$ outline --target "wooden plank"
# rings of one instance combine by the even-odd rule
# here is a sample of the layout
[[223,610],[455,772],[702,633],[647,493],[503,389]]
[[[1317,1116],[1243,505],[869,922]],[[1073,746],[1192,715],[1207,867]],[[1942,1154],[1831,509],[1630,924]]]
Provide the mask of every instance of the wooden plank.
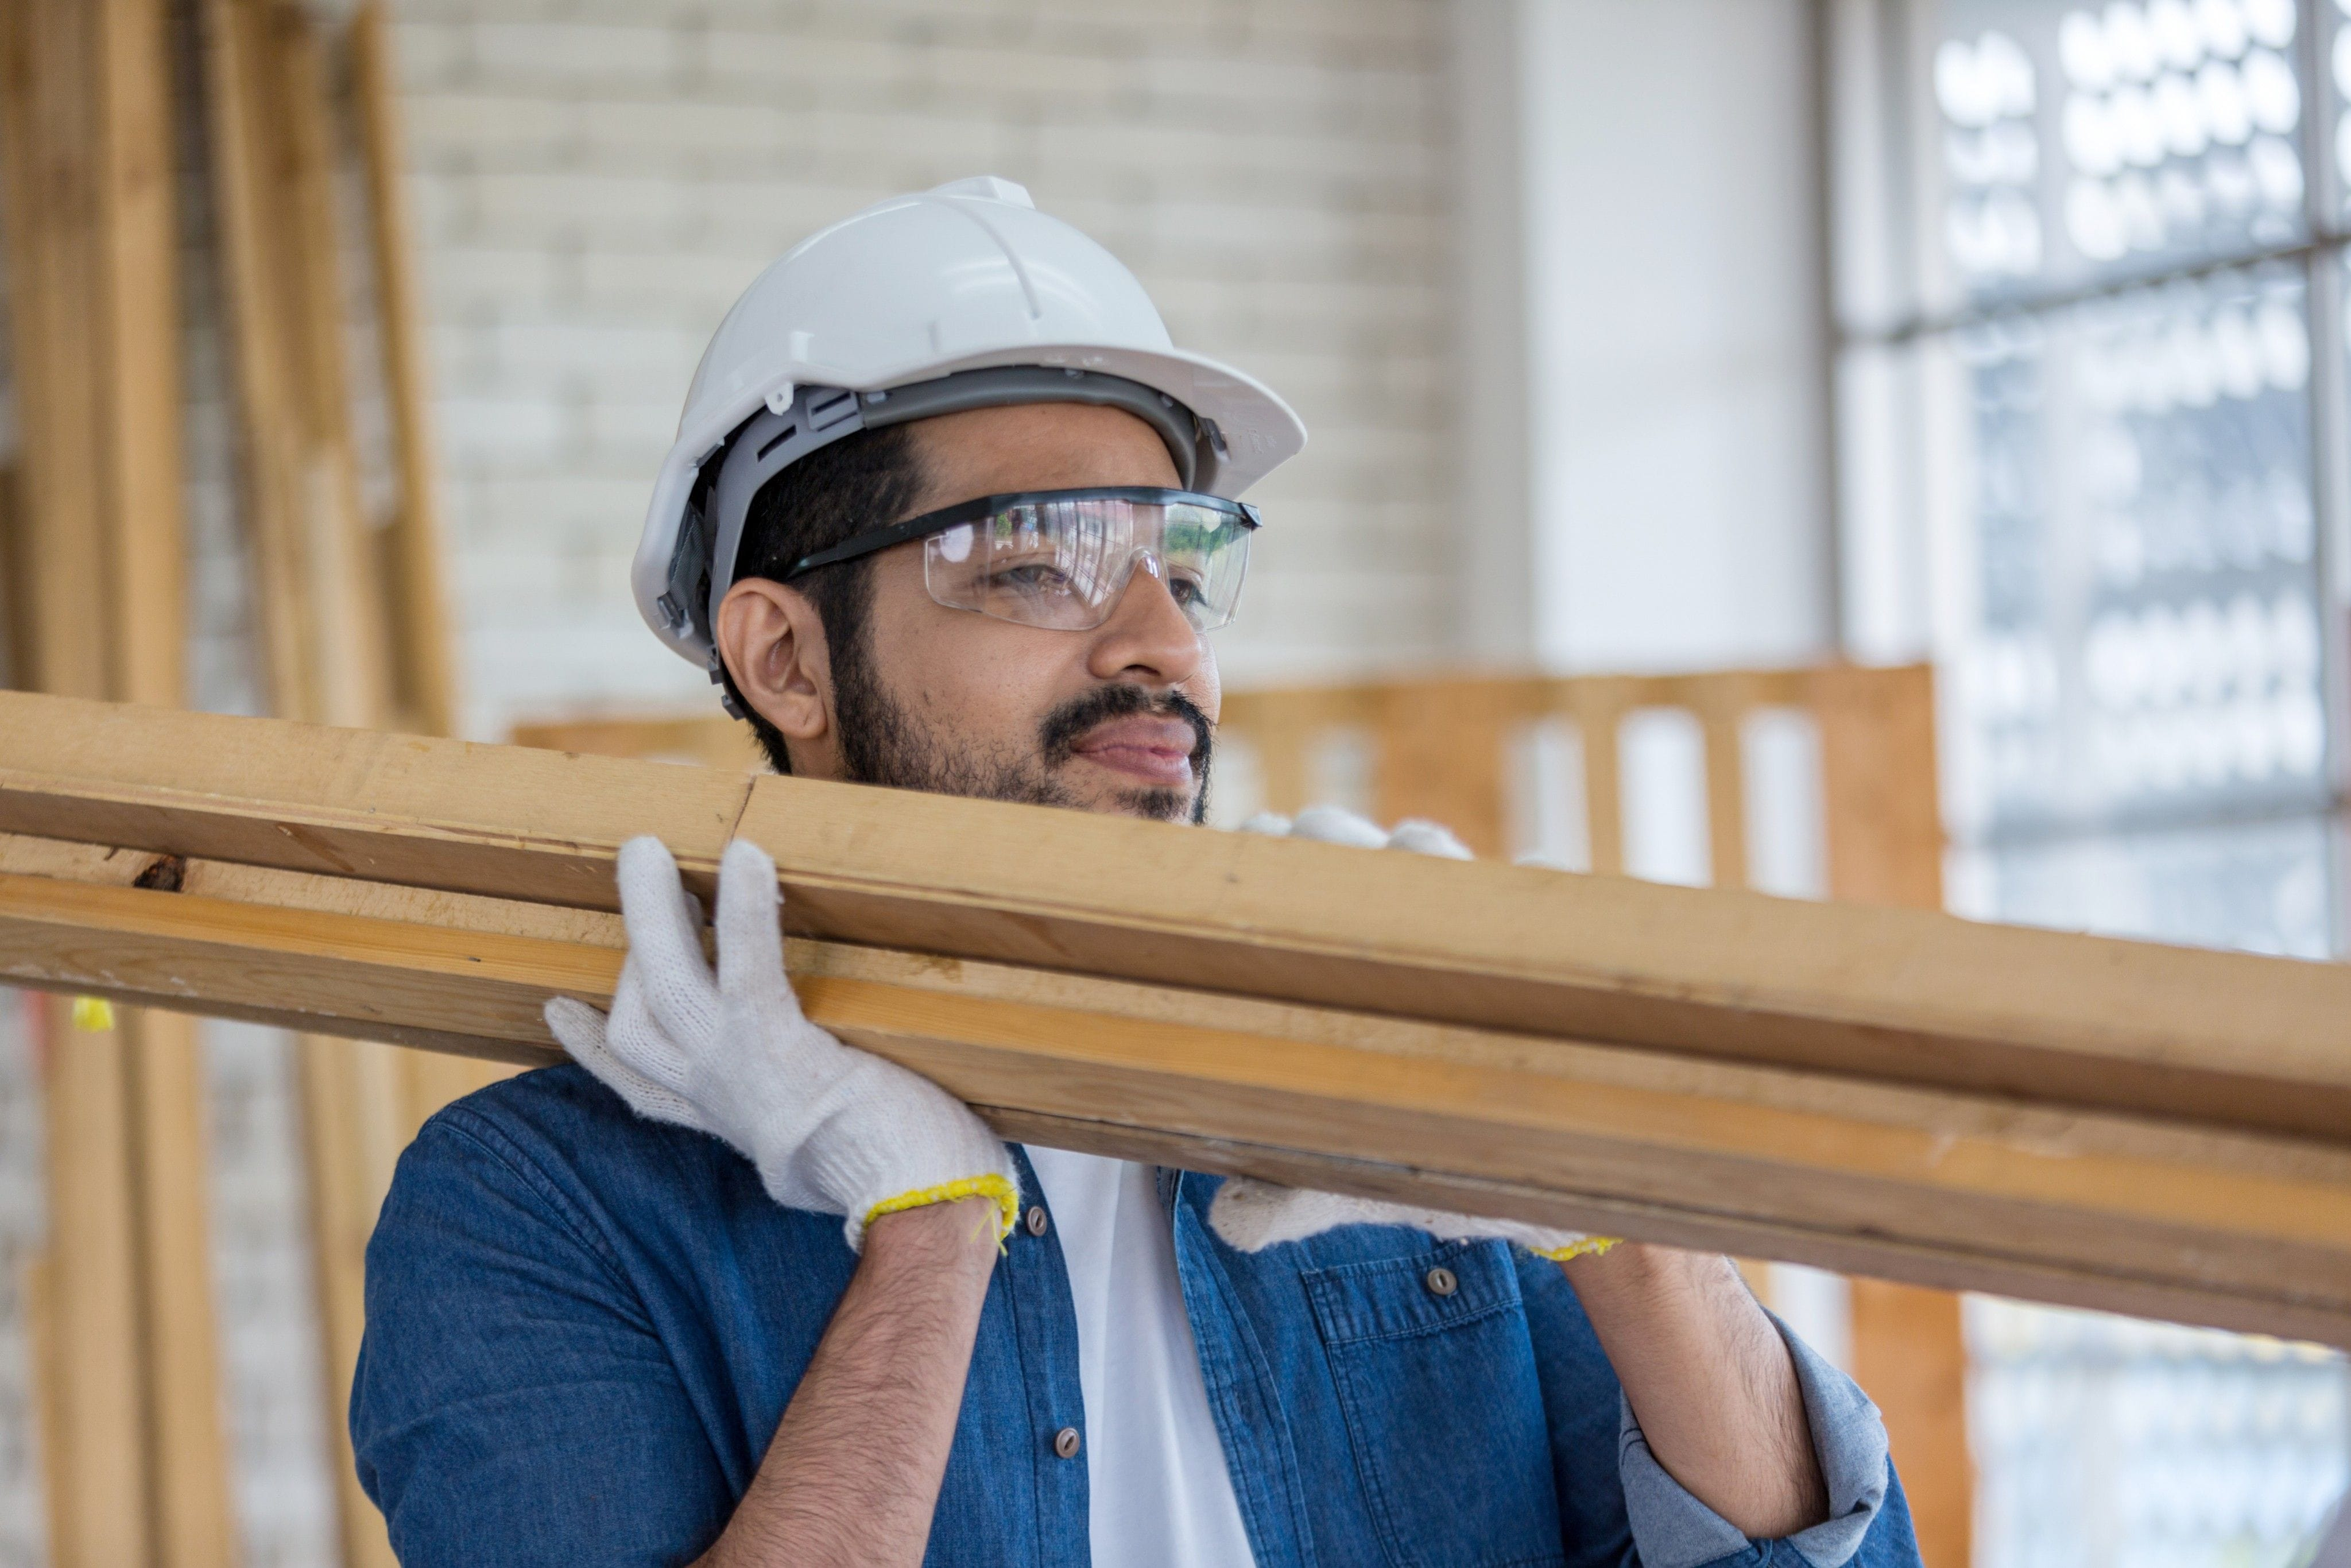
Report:
[[2351,1129],[2351,1062],[2338,1024],[2351,1006],[2351,971],[2336,966],[1976,924],[1926,911],[1858,908],[1487,863],[1363,854],[1330,845],[804,779],[702,773],[668,766],[0,693],[0,830],[590,908],[612,906],[611,857],[638,831],[662,835],[703,888],[732,831],[754,838],[778,859],[795,928],[805,935],[1497,1028],[1573,1036],[2334,1140]]
[[166,0],[98,0],[99,142],[103,163],[96,192],[101,278],[94,328],[83,349],[101,356],[99,444],[105,525],[109,695],[132,702],[176,704],[184,700],[187,582],[182,432],[173,120]]
[[1837,900],[1913,909],[1941,910],[1944,841],[1938,796],[1932,667],[1916,664],[1897,669],[1825,668],[1812,674],[1808,701],[1820,730],[1823,795],[1828,804],[1826,846],[1831,895]]
[[[2351,1149],[1959,1095],[1040,970],[796,941],[788,958],[810,1016],[850,1040],[934,1077],[1013,1135],[1043,1128],[1071,1145],[1543,1219],[1934,1281],[1977,1280],[2016,1293],[2338,1340],[2351,1333]],[[625,947],[617,919],[607,914],[192,861],[176,894],[130,885],[150,856],[20,839],[1,841],[0,965],[13,978],[538,1061],[556,1059],[538,1010],[552,993],[608,998]]]
[[381,1516],[360,1485],[345,1414],[365,1325],[364,1262],[366,1247],[408,1128],[392,1045],[350,1038],[350,1030],[303,1032],[296,1044],[320,1345],[329,1470],[336,1486],[338,1526],[344,1568],[396,1565]]
[[[208,0],[217,172],[255,532],[256,593],[272,647],[268,685],[273,710],[288,717],[447,732],[455,714],[426,390],[400,162],[397,105],[380,5],[362,7],[347,34],[350,117],[368,204],[365,236],[393,447],[397,504],[382,529],[368,528],[359,495],[334,183],[345,154],[329,36],[310,9],[277,0]],[[345,1564],[390,1564],[391,1552],[376,1511],[357,1486],[343,1411],[363,1327],[363,1249],[399,1150],[433,1109],[498,1074],[461,1061],[404,1060],[392,1050],[307,1037],[298,1041],[328,1408]]]
[[707,768],[746,772],[767,771],[767,764],[747,725],[732,719],[656,716],[586,717],[517,725],[510,733],[511,743],[527,747],[641,759],[683,762]]
[[1384,824],[1421,817],[1447,826],[1475,853],[1490,858],[1508,854],[1505,764],[1513,725],[1524,716],[1517,694],[1507,682],[1465,680],[1457,682],[1402,684],[1381,692],[1374,730],[1376,758],[1374,816]]
[[1601,874],[1617,874],[1625,871],[1619,728],[1634,700],[1623,683],[1589,680],[1577,683],[1565,695],[1564,716],[1575,725],[1582,756],[1590,872]]
[[1736,676],[1727,676],[1705,693],[1693,708],[1702,729],[1711,886],[1744,889],[1751,884],[1747,830],[1747,802],[1743,720],[1755,706]]
[[[62,1406],[56,1396],[53,1371],[58,1362],[47,1252],[44,1249],[26,1253],[18,1277],[24,1337],[27,1354],[31,1435],[38,1446],[45,1519],[53,1521],[68,1516],[70,1490],[67,1471],[57,1463],[57,1457],[67,1451]],[[27,995],[26,1003],[44,1009],[53,1004],[49,998]],[[48,1543],[53,1561],[68,1561],[58,1554],[54,1531]]]
[[259,81],[261,108],[280,130],[277,214],[285,231],[277,238],[294,282],[296,374],[291,378],[308,437],[303,513],[307,601],[316,620],[315,653],[324,675],[318,709],[304,711],[272,704],[283,716],[375,727],[388,724],[394,713],[389,606],[374,538],[363,517],[351,424],[352,380],[346,355],[341,246],[335,217],[338,148],[323,26],[311,7],[273,0],[266,34],[268,72]]
[[1894,1460],[1902,1478],[1923,1560],[1930,1568],[1964,1567],[1971,1561],[1975,1473],[1968,1437],[1966,1397],[1969,1364],[1959,1294],[1882,1279],[1856,1278],[1850,1281],[1851,1372],[1879,1407],[1886,1425]]
[[[323,31],[307,9],[272,0],[243,0],[250,64],[238,78],[262,162],[254,172],[263,233],[287,295],[239,309],[240,323],[267,309],[284,318],[273,345],[285,357],[282,411],[248,407],[247,418],[281,418],[300,434],[296,517],[267,541],[291,557],[257,574],[272,591],[299,592],[313,680],[272,690],[272,708],[286,716],[376,727],[392,719],[394,675],[378,548],[362,520],[350,422],[350,375],[344,350],[343,294],[333,184],[338,159]],[[360,1486],[348,1437],[346,1406],[364,1330],[364,1250],[410,1117],[390,1049],[305,1034],[297,1043],[323,1367],[321,1384],[344,1568],[392,1568],[393,1559],[381,1519]]]
[[265,0],[201,0],[207,114],[228,341],[236,398],[239,492],[257,585],[253,599],[264,685],[281,712],[307,716],[323,712],[326,685],[319,661],[319,605],[310,602],[307,520],[313,491],[313,458],[299,384],[300,354],[291,336],[303,315],[287,305],[298,298],[299,281],[277,240],[288,227],[282,215],[283,130],[266,109],[265,85],[274,69],[273,5]]
[[354,16],[349,34],[350,78],[368,200],[371,256],[397,488],[395,509],[381,535],[391,611],[388,614],[395,727],[439,736],[456,732],[456,683],[442,558],[442,525],[423,322],[424,319],[403,170],[404,145],[392,46],[382,0],[370,0]]
[[[1842,901],[1935,910],[1942,906],[1942,851],[1931,667],[1887,670],[1844,667],[1822,670],[1809,684],[1821,736],[1830,894]],[[1967,1564],[1972,1556],[1974,1476],[1967,1427],[1967,1353],[1959,1296],[1885,1280],[1860,1278],[1850,1281],[1854,1370],[1880,1406],[1909,1499],[1923,1557],[1930,1564]]]
[[[173,143],[165,5],[155,0],[65,5],[33,0],[8,7],[5,99],[11,281],[24,485],[15,523],[16,679],[59,690],[168,704],[181,700],[185,624]],[[203,1195],[208,1167],[187,1021],[125,1012],[102,1034],[57,1034],[46,1100],[51,1153],[50,1346],[43,1395],[53,1414],[51,1531],[57,1562],[222,1568],[234,1558]]]
[[150,1436],[155,1450],[156,1561],[163,1568],[227,1568],[241,1561],[231,1508],[216,1308],[213,1290],[210,1212],[211,1176],[202,1055],[193,1017],[141,1008],[117,1010],[131,1056],[137,1136],[135,1165],[141,1227],[143,1328],[150,1345]]
[[5,92],[0,92],[0,157],[5,157],[15,403],[21,429],[23,602],[29,610],[24,643],[31,655],[17,679],[27,686],[91,696],[109,695],[108,615],[94,591],[106,568],[101,460],[96,287],[105,271],[99,250],[95,73],[99,48],[99,8],[61,0],[19,0],[0,16],[5,34]]
[[[1218,734],[1240,737],[1256,751],[1261,774],[1262,809],[1289,815],[1318,802],[1314,764],[1323,747],[1343,729],[1376,727],[1380,718],[1367,687],[1306,687],[1224,694],[1219,716]],[[609,747],[599,748],[612,756],[624,754]]]
[[[160,0],[104,0],[99,9],[101,145],[106,166],[98,189],[106,268],[97,343],[104,356],[101,444],[105,460],[111,695],[139,703],[183,702],[188,588],[182,429],[175,143],[168,6]],[[146,1348],[145,1412],[152,1460],[154,1561],[160,1568],[229,1568],[238,1558],[231,1506],[208,1219],[210,1176],[201,1057],[192,1019],[140,1009],[122,1013],[118,1023],[129,1071],[134,1145],[131,1154],[140,1246],[139,1316]]]
[[31,640],[35,613],[30,588],[29,567],[18,472],[15,463],[0,465],[0,687],[28,685],[35,657]]
[[139,1319],[140,1233],[133,1174],[136,1116],[131,1045],[118,1030],[74,1030],[66,998],[55,998],[46,1009],[48,1047],[45,1088],[50,1246],[47,1255],[50,1360],[47,1385],[57,1446],[42,1458],[57,1471],[51,1487],[50,1552],[60,1568],[145,1563],[155,1560],[154,1463],[147,1426],[147,1359]]

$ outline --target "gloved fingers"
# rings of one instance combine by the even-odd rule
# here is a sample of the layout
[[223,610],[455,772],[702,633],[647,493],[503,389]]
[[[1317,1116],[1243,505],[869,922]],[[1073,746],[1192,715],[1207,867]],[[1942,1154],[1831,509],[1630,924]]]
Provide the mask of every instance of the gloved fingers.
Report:
[[[697,906],[684,891],[673,855],[658,839],[648,835],[629,840],[619,851],[617,874],[623,918],[631,944],[631,964],[642,971],[642,977],[654,983],[653,1000],[657,1012],[670,997],[699,1004],[705,1015],[715,1015],[716,987],[702,951]],[[665,1026],[686,1021],[663,1018]]]
[[773,861],[758,845],[739,838],[729,844],[721,861],[716,919],[718,988],[730,1001],[753,1008],[760,1015],[799,1019],[799,1007],[784,971],[777,874]]
[[633,954],[623,967],[604,1030],[605,1050],[638,1075],[677,1095],[688,1094],[690,1066],[684,1050],[655,1012],[637,959]]
[[1366,819],[1343,808],[1327,804],[1311,806],[1298,813],[1290,829],[1290,837],[1374,849],[1386,847],[1390,836]]
[[567,996],[549,998],[544,1007],[543,1015],[550,1030],[566,1050],[576,1055],[584,1049],[603,1050],[606,1040],[606,1015],[590,1005]]
[[622,1097],[638,1115],[705,1132],[710,1130],[697,1110],[685,1099],[632,1068],[612,1048],[604,1014],[570,998],[555,998],[546,1005],[545,1015],[550,1028],[572,1057]]
[[1388,837],[1384,847],[1442,858],[1462,861],[1473,860],[1476,856],[1450,831],[1440,824],[1423,819],[1407,819],[1398,822]]
[[1291,818],[1265,810],[1253,814],[1238,825],[1237,831],[1275,837],[1286,837],[1290,835],[1293,826]]

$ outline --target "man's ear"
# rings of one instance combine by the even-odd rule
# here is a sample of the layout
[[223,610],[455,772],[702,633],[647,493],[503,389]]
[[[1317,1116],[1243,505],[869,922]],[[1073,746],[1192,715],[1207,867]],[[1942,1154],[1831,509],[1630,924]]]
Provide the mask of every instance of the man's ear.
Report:
[[795,589],[768,579],[747,578],[734,584],[720,602],[716,643],[741,698],[776,727],[791,745],[795,772],[818,778],[837,774],[829,650],[820,616],[807,597]]

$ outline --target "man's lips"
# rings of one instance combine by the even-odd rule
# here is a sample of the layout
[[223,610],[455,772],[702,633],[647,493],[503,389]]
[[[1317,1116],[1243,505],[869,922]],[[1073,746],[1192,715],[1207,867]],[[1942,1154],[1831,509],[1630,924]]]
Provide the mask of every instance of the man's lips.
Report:
[[1147,716],[1135,716],[1105,721],[1076,741],[1071,754],[1160,787],[1183,787],[1192,783],[1191,759],[1197,737],[1191,725],[1182,719]]

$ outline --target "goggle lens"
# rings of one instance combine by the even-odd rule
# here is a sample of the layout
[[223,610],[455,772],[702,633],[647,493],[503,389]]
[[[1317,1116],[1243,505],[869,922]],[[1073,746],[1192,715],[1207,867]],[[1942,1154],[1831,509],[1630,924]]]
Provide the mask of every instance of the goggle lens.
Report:
[[1214,631],[1232,619],[1246,570],[1250,526],[1231,511],[1197,504],[1094,496],[1022,501],[932,534],[925,540],[925,584],[933,599],[945,607],[975,611],[1000,620],[1053,629],[1089,630],[1102,624],[1113,612],[1140,563],[1159,580],[1196,631]]

